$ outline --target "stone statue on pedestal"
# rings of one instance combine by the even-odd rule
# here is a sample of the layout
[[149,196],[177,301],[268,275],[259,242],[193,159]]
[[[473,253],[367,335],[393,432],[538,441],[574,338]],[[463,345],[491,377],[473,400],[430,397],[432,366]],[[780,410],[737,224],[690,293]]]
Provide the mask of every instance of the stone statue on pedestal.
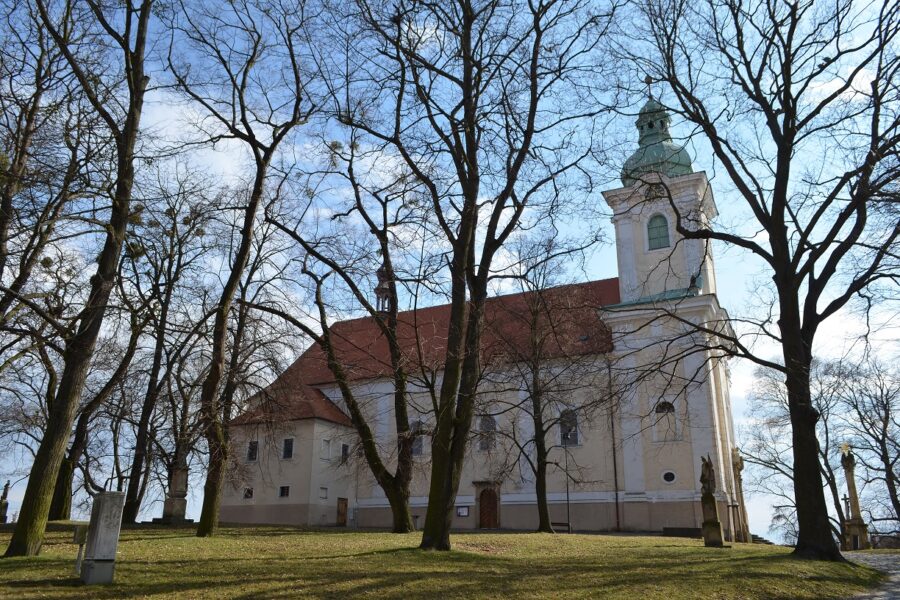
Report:
[[862,518],[858,494],[855,482],[855,457],[849,444],[845,442],[841,447],[841,463],[844,469],[849,497],[846,501],[849,509],[845,519],[845,528],[842,549],[847,550],[856,550],[867,549],[871,547],[868,534],[867,525]]
[[709,456],[701,457],[701,474],[700,478],[701,488],[701,505],[703,518],[702,533],[705,546],[710,547],[722,547],[724,538],[721,524],[718,517],[718,508],[715,496],[716,482],[713,464]]
[[732,448],[732,464],[735,482],[735,490],[737,497],[737,504],[735,507],[735,520],[737,524],[736,531],[736,541],[748,543],[752,543],[752,536],[749,530],[749,524],[743,492],[742,477],[742,472],[744,468],[744,462],[738,448]]
[[161,518],[154,518],[153,522],[159,524],[175,525],[194,522],[185,518],[186,511],[189,471],[186,461],[183,457],[178,459],[169,468],[167,495],[163,507],[163,514]]

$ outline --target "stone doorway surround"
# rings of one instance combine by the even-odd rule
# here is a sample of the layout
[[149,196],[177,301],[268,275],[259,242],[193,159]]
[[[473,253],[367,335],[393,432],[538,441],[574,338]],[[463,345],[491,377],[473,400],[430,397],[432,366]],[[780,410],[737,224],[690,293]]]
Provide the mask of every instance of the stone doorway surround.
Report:
[[476,509],[478,517],[478,529],[496,529],[500,528],[501,521],[500,482],[492,481],[474,481],[476,504]]

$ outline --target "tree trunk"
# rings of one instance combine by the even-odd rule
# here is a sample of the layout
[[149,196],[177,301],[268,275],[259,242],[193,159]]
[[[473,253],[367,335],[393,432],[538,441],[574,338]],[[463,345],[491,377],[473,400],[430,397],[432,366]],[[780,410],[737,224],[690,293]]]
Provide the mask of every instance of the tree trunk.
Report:
[[446,551],[451,549],[450,536],[457,494],[468,442],[468,438],[474,413],[475,397],[478,381],[481,374],[480,341],[486,292],[480,291],[470,305],[465,326],[465,349],[454,410],[450,402],[448,415],[438,420],[438,428],[446,428],[432,445],[432,478],[426,522],[421,548]]
[[535,483],[536,487],[537,506],[539,521],[538,532],[555,533],[551,522],[547,497],[547,470],[546,451],[543,457],[537,456],[537,469],[535,475],[536,479]]
[[[229,277],[224,286],[215,315],[212,353],[209,370],[202,387],[200,403],[201,417],[205,423],[205,436],[210,450],[209,469],[204,487],[204,499],[197,532],[198,538],[214,535],[218,527],[220,496],[224,480],[228,446],[226,431],[227,423],[223,422],[222,408],[216,400],[225,365],[227,323],[233,299],[250,256],[254,225],[265,187],[265,178],[271,154],[266,154],[257,161],[257,170],[249,202],[246,208],[240,236],[240,242],[231,269]],[[216,493],[216,498],[208,498],[209,493]]]
[[[149,443],[149,430],[150,422],[159,394],[160,385],[158,381],[163,357],[165,336],[165,331],[162,327],[157,333],[157,340],[147,388],[141,410],[135,442],[135,449],[130,468],[122,519],[124,523],[132,524],[136,522],[142,498],[141,476],[144,471]],[[162,312],[160,322],[165,323],[168,305],[164,305]]]
[[72,487],[75,468],[75,464],[70,457],[66,457],[62,461],[57,478],[48,517],[48,521],[67,520],[71,517],[72,492]]
[[[148,81],[143,72],[143,54],[150,14],[151,0],[141,5],[135,40],[135,50],[124,49],[131,94],[124,123],[118,124],[110,117],[106,124],[116,133],[116,184],[104,244],[97,261],[96,273],[92,276],[89,296],[79,316],[77,331],[66,343],[63,355],[64,369],[56,396],[48,411],[47,424],[32,466],[18,521],[5,556],[32,556],[40,552],[54,490],[97,340],[101,330],[106,308],[117,277],[119,260],[127,228],[134,177],[134,148],[139,134],[143,98]],[[80,85],[87,91],[92,83],[78,69],[65,41],[51,26],[44,6],[39,3],[41,17],[78,77]],[[91,100],[97,110],[103,109],[92,93]]]
[[[80,331],[67,346],[64,355],[64,369],[57,395],[49,408],[47,425],[33,462],[18,521],[6,552],[5,556],[34,556],[40,552],[58,475],[67,447],[69,437],[105,308],[110,292],[115,263],[121,246],[121,237],[116,241],[113,234],[107,238],[108,246],[113,245],[116,251],[105,262],[101,260],[88,304],[90,309],[81,322]],[[121,231],[125,231],[123,218]]]
[[110,295],[116,278],[119,258],[126,230],[133,179],[132,142],[127,155],[120,155],[118,169],[119,177],[106,240],[98,262],[97,272],[92,278],[91,291],[81,316],[79,330],[67,344],[64,354],[64,368],[57,394],[48,412],[47,425],[32,466],[18,521],[5,556],[35,556],[40,550],[56,483],[94,350]]
[[200,518],[198,524],[197,537],[207,537],[215,535],[218,529],[221,498],[225,475],[225,467],[227,458],[225,447],[221,442],[221,438],[209,433],[206,438],[209,445],[209,460],[204,487],[204,496]]
[[409,504],[409,493],[408,486],[405,490],[401,485],[385,486],[385,491],[391,508],[393,525],[392,530],[393,533],[408,533],[414,531],[411,512]]
[[539,371],[540,365],[538,360],[531,366],[532,376],[531,389],[534,432],[535,452],[535,478],[537,507],[539,520],[538,531],[543,532],[554,533],[549,512],[549,505],[547,499],[547,462],[548,454],[546,440],[546,433],[543,418],[543,397]]
[[895,465],[890,456],[885,439],[879,440],[880,452],[880,458],[883,465],[885,476],[885,481],[890,501],[894,511],[894,515],[895,519],[900,519],[900,494],[898,494],[898,480],[895,471]]
[[812,406],[809,377],[810,359],[796,358],[787,355],[789,345],[785,343],[787,372],[786,383],[788,394],[792,428],[794,476],[794,491],[798,522],[798,537],[794,553],[798,557],[822,560],[843,560],[838,547],[834,541],[826,503],[819,459],[819,445],[815,428],[820,414]]

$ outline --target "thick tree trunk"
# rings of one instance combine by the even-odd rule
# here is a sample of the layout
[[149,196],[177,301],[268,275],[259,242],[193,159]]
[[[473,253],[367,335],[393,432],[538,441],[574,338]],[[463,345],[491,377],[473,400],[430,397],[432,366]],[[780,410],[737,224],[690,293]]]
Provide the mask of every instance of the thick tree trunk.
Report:
[[794,555],[799,557],[822,560],[843,560],[832,534],[819,461],[819,444],[816,431],[816,425],[820,415],[812,404],[809,378],[811,359],[810,354],[805,351],[799,335],[791,335],[790,317],[782,314],[782,331],[785,363],[787,372],[786,381],[792,429],[793,455],[794,491],[798,522],[798,537]]
[[57,478],[48,517],[48,521],[68,520],[71,514],[72,494],[72,488],[75,468],[75,464],[70,457],[66,457],[62,461]]
[[537,506],[539,520],[538,531],[554,533],[550,517],[547,496],[547,462],[548,454],[546,442],[546,433],[543,418],[543,397],[539,372],[540,366],[537,362],[531,367],[532,373],[531,391],[532,401],[532,414],[534,429],[535,455],[535,479]]
[[[97,261],[97,269],[91,280],[90,294],[79,317],[77,331],[66,343],[63,355],[64,367],[57,394],[48,410],[47,424],[33,462],[18,521],[5,556],[34,556],[40,551],[54,490],[97,340],[102,327],[105,311],[118,274],[118,265],[127,228],[134,177],[134,148],[139,134],[143,97],[148,81],[143,72],[143,53],[150,13],[150,1],[141,6],[135,37],[135,50],[125,50],[131,96],[126,117],[118,130],[111,117],[106,123],[116,132],[117,178],[104,244]],[[63,51],[85,90],[92,84],[77,67],[63,38],[49,26],[50,20],[43,5],[38,5],[42,19]],[[94,95],[90,97],[98,111],[102,108]]]
[[537,507],[539,520],[538,531],[540,532],[555,533],[552,524],[549,511],[549,506],[547,498],[547,470],[546,451],[543,457],[537,457],[537,469],[535,475],[536,479],[535,483],[537,502]]
[[404,489],[398,485],[385,487],[386,495],[388,499],[392,513],[392,519],[393,523],[392,528],[392,533],[408,533],[414,531],[411,512],[409,504],[409,488]]
[[133,183],[132,143],[127,154],[120,156],[118,168],[119,177],[106,240],[100,256],[96,274],[92,278],[91,292],[81,316],[79,330],[67,344],[64,354],[64,368],[57,394],[48,412],[47,426],[35,457],[15,531],[6,552],[6,556],[31,556],[39,553],[59,472],[65,453],[88,370],[117,273],[118,261],[126,231],[131,191]]
[[88,429],[91,420],[94,414],[106,401],[115,387],[120,382],[130,365],[136,351],[142,328],[135,318],[132,323],[131,336],[125,352],[116,370],[93,399],[82,408],[76,423],[72,442],[68,454],[62,464],[58,475],[50,511],[49,520],[66,520],[70,518],[75,469],[83,454],[87,445]]
[[465,349],[454,410],[450,402],[448,418],[439,416],[438,429],[446,428],[432,444],[432,478],[426,522],[421,548],[446,551],[451,549],[450,535],[455,508],[455,503],[467,447],[469,434],[474,413],[475,397],[478,381],[481,374],[480,342],[485,293],[481,291],[470,304],[465,327]]
[[221,493],[223,488],[226,470],[227,453],[220,437],[214,434],[207,434],[207,441],[209,445],[209,460],[204,487],[204,496],[200,518],[198,524],[197,537],[206,537],[215,535],[218,529],[221,498]]
[[[102,261],[94,278],[94,285],[80,331],[67,346],[64,355],[64,369],[57,395],[49,408],[46,428],[34,459],[16,527],[5,556],[32,556],[39,553],[59,472],[67,447],[72,426],[111,288],[122,238],[111,234],[116,228],[112,226],[104,253],[109,260]],[[123,217],[119,233],[124,233],[125,221]],[[106,253],[111,245],[113,252]]]

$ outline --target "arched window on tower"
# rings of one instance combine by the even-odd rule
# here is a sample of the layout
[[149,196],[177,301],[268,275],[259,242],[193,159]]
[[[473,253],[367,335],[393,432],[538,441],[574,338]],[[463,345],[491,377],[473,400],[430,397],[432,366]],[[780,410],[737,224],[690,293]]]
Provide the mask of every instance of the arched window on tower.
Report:
[[422,456],[424,452],[425,431],[426,433],[425,425],[422,421],[416,420],[410,424],[410,434],[412,437],[412,456]]
[[669,232],[667,219],[662,215],[658,214],[651,217],[647,225],[648,243],[648,250],[654,250],[669,247],[670,245]]
[[579,445],[578,419],[575,411],[570,409],[566,409],[561,412],[559,417],[560,437],[560,442],[562,446],[567,447]]
[[674,441],[679,439],[674,404],[668,401],[661,401],[656,405],[655,412],[655,417],[656,441]]
[[489,415],[485,415],[479,418],[479,435],[478,446],[480,451],[488,451],[494,449],[497,425],[495,419]]

